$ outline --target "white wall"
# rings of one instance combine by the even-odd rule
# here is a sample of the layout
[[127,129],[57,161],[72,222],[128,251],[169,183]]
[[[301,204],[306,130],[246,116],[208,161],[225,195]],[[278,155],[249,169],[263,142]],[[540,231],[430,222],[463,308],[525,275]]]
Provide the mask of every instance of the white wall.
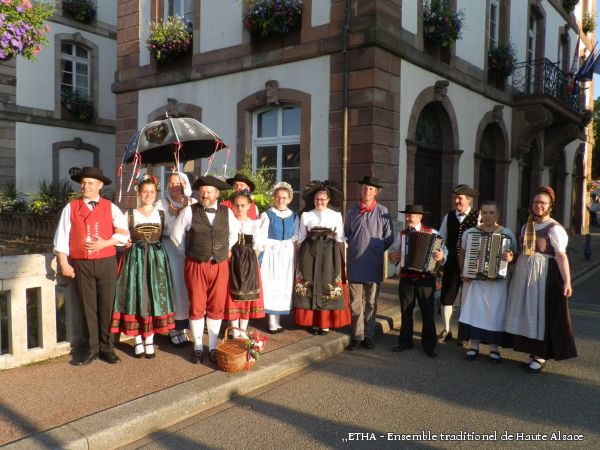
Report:
[[[115,135],[97,133],[93,132],[16,122],[16,183],[19,191],[26,193],[38,191],[39,181],[43,180],[52,181],[52,143],[63,141],[70,141],[77,137],[81,138],[83,142],[96,146],[100,149],[100,166],[106,176],[112,179],[114,185],[115,171],[115,159],[114,155]],[[78,166],[85,159],[78,156],[73,159],[72,163],[64,158],[63,163],[66,167]],[[68,177],[68,173],[61,174],[60,178]]]
[[[559,28],[565,25],[565,20],[547,1],[544,5],[546,16],[546,25],[545,48],[545,57],[552,62],[555,63],[562,59],[562,53],[559,49]],[[570,58],[572,58],[572,54],[571,52]]]
[[331,4],[331,0],[312,0],[312,6],[311,23],[313,27],[329,23],[330,19]]
[[100,0],[96,2],[97,7],[96,20],[112,25],[116,27],[117,23],[117,0]]
[[150,3],[152,2],[140,2],[139,26],[140,34],[140,66],[142,66],[150,64],[150,53],[146,46],[146,42],[150,35],[151,12]]
[[[192,82],[140,91],[138,109],[139,118],[138,129],[145,124],[146,116],[153,110],[166,104],[168,98],[175,98],[181,102],[192,103],[202,107],[202,121],[232,147],[228,167],[235,167],[237,131],[237,103],[244,98],[263,89],[267,80],[278,80],[280,88],[290,88],[308,93],[311,97],[311,179],[328,179],[329,93],[330,59],[326,56],[312,59]],[[222,167],[226,159],[226,151],[220,151],[215,158],[214,167]]]
[[406,30],[416,35],[418,31],[417,14],[418,1],[414,0],[415,1],[406,1],[402,2],[402,27]]
[[510,27],[509,31],[510,35],[510,39],[515,48],[517,61],[526,61],[528,21],[528,5],[526,1],[511,1],[510,10]]
[[486,15],[487,1],[457,0],[457,11],[463,11],[465,14],[463,22],[462,38],[456,41],[456,55],[479,68],[483,69],[487,53],[485,49]]
[[100,117],[106,119],[115,119],[115,95],[110,91],[116,69],[116,41],[99,36],[95,34],[79,30],[56,23],[50,23],[51,31],[48,35],[50,46],[42,48],[37,62],[30,62],[19,56],[17,63],[17,83],[16,96],[18,105],[48,110],[55,110],[55,84],[60,83],[60,79],[55,81],[55,51],[61,51],[54,47],[55,35],[63,33],[71,34],[78,32],[85,38],[98,45],[98,63],[99,85],[98,105],[94,105]]
[[203,52],[238,45],[242,43],[243,30],[242,19],[242,9],[243,5],[241,1],[225,0],[203,0],[201,3],[200,24],[200,50]]

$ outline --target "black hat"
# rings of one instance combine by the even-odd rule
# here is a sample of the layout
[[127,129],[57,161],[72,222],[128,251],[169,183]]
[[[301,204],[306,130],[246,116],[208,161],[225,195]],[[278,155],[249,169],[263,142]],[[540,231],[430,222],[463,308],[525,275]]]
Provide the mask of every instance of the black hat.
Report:
[[379,189],[383,188],[382,187],[381,181],[376,177],[372,177],[367,175],[363,177],[362,181],[357,182],[362,185],[364,184],[375,187]]
[[113,182],[110,179],[104,176],[101,169],[96,167],[92,167],[86,166],[88,167],[83,167],[79,173],[71,176],[71,180],[76,181],[74,182],[80,183],[83,178],[91,178],[96,179],[104,183],[104,185],[109,185]]
[[237,172],[233,178],[226,179],[226,182],[231,186],[237,181],[245,183],[249,186],[251,192],[255,191],[255,186],[254,182],[244,175]]
[[312,210],[314,207],[314,198],[316,193],[320,191],[328,191],[330,198],[329,207],[337,208],[341,207],[343,200],[343,193],[336,181],[329,180],[321,181],[317,180],[313,180],[303,189],[302,198],[305,202],[307,210]]
[[400,212],[406,214],[419,214],[423,215],[424,214],[428,214],[428,212],[423,210],[423,206],[419,204],[414,204],[416,205],[406,205],[405,209],[398,212]]
[[468,185],[464,184],[458,184],[451,192],[457,195],[463,195],[471,197],[477,197],[479,196],[479,192]]
[[231,189],[231,186],[218,178],[209,175],[207,176],[202,176],[197,179],[192,186],[192,189],[195,190],[203,186],[211,186],[216,188],[220,190],[226,190]]

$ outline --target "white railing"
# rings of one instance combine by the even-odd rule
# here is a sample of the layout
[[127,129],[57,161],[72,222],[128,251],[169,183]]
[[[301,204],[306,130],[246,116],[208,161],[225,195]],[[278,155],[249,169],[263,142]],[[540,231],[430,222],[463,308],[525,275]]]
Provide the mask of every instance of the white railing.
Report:
[[16,367],[67,354],[74,348],[82,347],[85,342],[82,330],[81,312],[78,298],[73,281],[56,274],[56,258],[50,253],[6,257],[0,257],[0,370]]

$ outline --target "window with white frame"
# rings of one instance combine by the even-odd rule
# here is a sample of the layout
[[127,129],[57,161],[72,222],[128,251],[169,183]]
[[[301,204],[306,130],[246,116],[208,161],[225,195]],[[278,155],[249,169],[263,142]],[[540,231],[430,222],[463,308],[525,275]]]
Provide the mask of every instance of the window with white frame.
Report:
[[89,50],[82,46],[68,42],[61,42],[61,91],[76,92],[85,97],[91,97],[90,74],[90,54]]
[[293,187],[294,197],[291,207],[297,210],[299,204],[300,182],[300,118],[301,108],[289,105],[275,108],[261,109],[253,114],[253,140],[252,163],[254,172],[263,168],[274,182],[283,181],[287,182]]
[[178,16],[182,17],[191,23],[193,23],[193,15],[194,5],[193,7],[194,0],[169,0],[166,4],[166,16]]
[[498,45],[499,27],[499,0],[490,0],[489,30],[489,48],[493,48]]

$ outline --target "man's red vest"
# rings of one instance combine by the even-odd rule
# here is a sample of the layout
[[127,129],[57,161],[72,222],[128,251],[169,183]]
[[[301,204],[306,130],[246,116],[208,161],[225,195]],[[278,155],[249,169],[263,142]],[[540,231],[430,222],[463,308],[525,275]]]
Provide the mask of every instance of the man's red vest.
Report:
[[90,210],[83,199],[77,199],[70,202],[71,213],[70,217],[71,225],[71,229],[69,237],[69,246],[70,258],[75,259],[98,259],[116,256],[116,250],[114,246],[110,246],[98,251],[89,251],[85,249],[84,244],[87,238],[92,238],[97,235],[106,240],[110,239],[114,233],[114,228],[112,222],[111,202],[101,197],[94,210]]

